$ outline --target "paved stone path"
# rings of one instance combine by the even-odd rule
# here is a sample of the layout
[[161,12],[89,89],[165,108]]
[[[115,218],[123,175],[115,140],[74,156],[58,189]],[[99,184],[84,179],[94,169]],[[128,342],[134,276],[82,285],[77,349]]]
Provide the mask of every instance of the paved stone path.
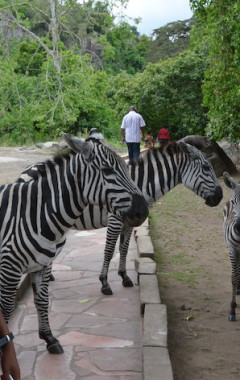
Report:
[[[24,297],[18,304],[9,324],[15,336],[14,340],[23,380],[73,380],[77,379],[86,380],[143,380],[142,355],[142,319],[140,311],[139,289],[137,285],[132,288],[124,288],[117,273],[119,255],[117,250],[111,264],[109,275],[109,282],[114,293],[112,296],[103,296],[100,290],[101,285],[98,279],[102,263],[106,234],[106,228],[92,231],[69,231],[66,245],[61,253],[54,262],[53,269],[55,281],[50,283],[50,322],[53,333],[60,341],[64,349],[64,354],[60,355],[49,354],[44,341],[40,340],[38,336],[38,327],[36,310],[33,301],[32,290],[28,289]],[[132,238],[127,261],[128,273],[135,284],[137,280],[137,275],[134,269],[134,259],[137,255],[137,247],[134,239]]]

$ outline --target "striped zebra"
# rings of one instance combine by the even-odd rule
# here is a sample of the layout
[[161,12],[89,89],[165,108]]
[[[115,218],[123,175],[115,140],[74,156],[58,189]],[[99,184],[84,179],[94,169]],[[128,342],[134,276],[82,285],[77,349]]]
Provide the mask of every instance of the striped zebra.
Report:
[[229,250],[229,255],[231,263],[232,269],[232,295],[231,308],[230,313],[228,317],[229,321],[236,321],[236,294],[240,294],[240,286],[239,288],[240,280],[240,185],[235,182],[226,171],[223,175],[224,182],[228,188],[232,189],[232,195],[230,200],[226,204],[224,208],[223,229],[225,243]]
[[52,334],[48,319],[48,285],[52,261],[61,250],[66,240],[65,235],[68,229],[72,227],[89,203],[98,205],[100,211],[103,207],[129,225],[141,224],[148,215],[148,206],[143,196],[130,177],[125,162],[114,152],[104,144],[98,141],[84,142],[77,138],[64,134],[65,139],[74,152],[64,155],[55,157],[53,161],[45,161],[38,172],[38,179],[34,181],[10,184],[0,186],[0,232],[1,250],[0,273],[1,308],[7,322],[13,310],[16,292],[22,273],[30,272],[34,296],[34,301],[38,312],[39,328],[39,336],[46,341],[48,351],[52,353],[62,353],[63,349],[58,341]]
[[[146,153],[133,165],[129,165],[129,171],[132,178],[144,195],[149,205],[156,201],[165,194],[177,185],[182,183],[187,187],[206,200],[207,206],[214,206],[218,205],[222,198],[222,191],[211,165],[202,153],[195,147],[182,141],[178,143],[170,143],[167,147],[161,148],[154,148]],[[99,278],[102,284],[101,292],[106,295],[111,295],[112,291],[107,279],[109,265],[112,258],[117,240],[120,234],[120,242],[119,246],[120,258],[118,273],[121,277],[123,286],[128,287],[134,286],[126,271],[126,258],[130,239],[133,228],[111,214],[109,214],[105,208],[100,209],[99,206],[89,205],[75,222],[74,227],[80,230],[87,230],[101,228],[107,226],[107,236],[103,264]],[[26,169],[21,176],[22,180],[34,179],[38,170],[41,166],[41,162],[39,164]]]

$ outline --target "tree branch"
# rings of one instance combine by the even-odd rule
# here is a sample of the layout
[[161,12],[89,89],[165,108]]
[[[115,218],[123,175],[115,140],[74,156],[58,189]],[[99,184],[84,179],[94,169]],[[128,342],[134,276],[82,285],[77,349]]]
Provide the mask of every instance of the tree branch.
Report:
[[7,9],[17,7],[19,7],[24,5],[28,6],[34,10],[39,12],[41,14],[48,19],[49,22],[50,20],[49,16],[40,9],[35,7],[30,4],[23,2],[24,3],[9,5],[10,6],[6,6],[0,9],[6,10],[4,9]]

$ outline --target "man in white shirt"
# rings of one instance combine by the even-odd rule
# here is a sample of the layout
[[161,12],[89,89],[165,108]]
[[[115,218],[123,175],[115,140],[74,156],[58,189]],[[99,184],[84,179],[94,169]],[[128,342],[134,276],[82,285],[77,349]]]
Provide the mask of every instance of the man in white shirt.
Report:
[[138,158],[140,154],[140,149],[141,135],[142,133],[142,139],[144,142],[144,132],[145,122],[143,118],[140,114],[136,112],[136,108],[133,106],[131,106],[128,114],[124,116],[121,127],[122,137],[122,142],[127,144],[128,147],[129,159],[130,162],[133,161]]

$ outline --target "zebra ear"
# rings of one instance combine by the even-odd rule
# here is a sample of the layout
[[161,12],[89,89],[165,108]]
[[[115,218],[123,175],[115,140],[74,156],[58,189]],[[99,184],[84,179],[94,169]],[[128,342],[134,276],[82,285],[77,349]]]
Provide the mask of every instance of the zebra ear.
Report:
[[178,143],[181,150],[186,154],[192,159],[197,159],[195,158],[199,157],[199,151],[195,147],[188,144],[182,141],[178,141],[180,142]]
[[76,137],[73,137],[68,134],[63,132],[63,136],[65,140],[69,146],[74,152],[83,154],[88,161],[92,156],[93,150],[93,144],[92,142],[88,142],[84,140],[82,140]]
[[223,178],[224,182],[228,188],[232,189],[233,191],[237,186],[237,184],[231,177],[228,172],[224,172],[223,174]]

